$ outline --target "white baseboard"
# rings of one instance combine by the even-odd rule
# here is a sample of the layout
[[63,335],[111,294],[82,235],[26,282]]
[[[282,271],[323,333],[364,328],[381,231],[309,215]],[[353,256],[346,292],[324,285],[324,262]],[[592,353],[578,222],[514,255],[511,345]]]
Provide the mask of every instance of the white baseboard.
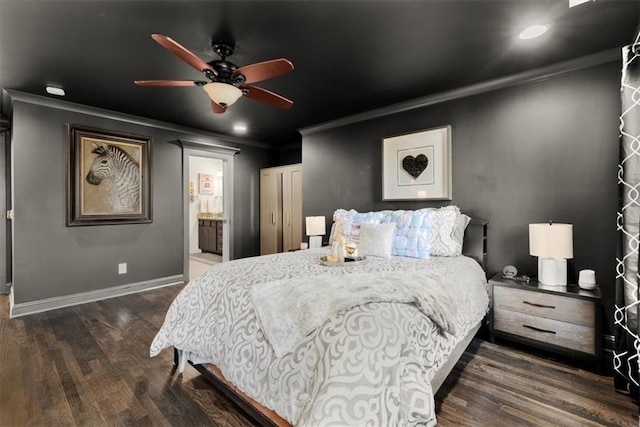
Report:
[[18,317],[76,305],[140,292],[183,283],[185,279],[184,275],[176,275],[147,281],[127,284],[104,289],[74,294],[15,304],[14,299],[14,286],[11,287],[10,298],[10,318]]

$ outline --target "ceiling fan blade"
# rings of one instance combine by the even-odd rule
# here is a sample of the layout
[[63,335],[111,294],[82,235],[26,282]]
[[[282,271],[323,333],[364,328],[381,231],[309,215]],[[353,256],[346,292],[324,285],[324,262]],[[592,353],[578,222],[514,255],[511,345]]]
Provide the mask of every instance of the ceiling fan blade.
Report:
[[294,68],[293,64],[288,60],[283,58],[272,60],[248,65],[239,68],[233,72],[232,77],[236,77],[241,74],[245,76],[245,83],[248,84],[257,82],[272,78],[286,73],[292,71]]
[[137,80],[133,82],[139,86],[195,86],[196,82],[192,80]]
[[213,112],[217,114],[221,114],[225,112],[226,111],[226,107],[224,107],[218,104],[215,101],[211,101],[212,108]]
[[255,86],[248,85],[244,85],[239,88],[243,90],[245,96],[256,101],[265,103],[270,104],[279,108],[286,109],[290,108],[293,104],[292,101],[279,95],[265,89]]
[[184,47],[169,37],[159,34],[151,34],[153,39],[162,46],[199,71],[203,72],[206,70],[210,70],[214,75],[218,75],[215,69]]

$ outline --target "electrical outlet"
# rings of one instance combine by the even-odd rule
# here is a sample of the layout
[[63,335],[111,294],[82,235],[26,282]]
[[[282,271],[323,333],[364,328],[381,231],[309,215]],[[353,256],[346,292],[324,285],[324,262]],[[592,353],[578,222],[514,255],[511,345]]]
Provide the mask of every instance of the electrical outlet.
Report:
[[122,263],[118,264],[118,274],[126,274],[127,272],[127,263]]

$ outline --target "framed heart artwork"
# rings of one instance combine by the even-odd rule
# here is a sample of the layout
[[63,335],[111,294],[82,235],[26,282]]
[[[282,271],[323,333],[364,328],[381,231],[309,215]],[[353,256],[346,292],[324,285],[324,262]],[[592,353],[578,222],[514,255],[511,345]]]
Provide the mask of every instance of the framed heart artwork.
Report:
[[451,126],[447,126],[406,134],[384,138],[382,142],[382,175],[383,187],[382,192],[384,201],[401,200],[452,200],[451,134]]

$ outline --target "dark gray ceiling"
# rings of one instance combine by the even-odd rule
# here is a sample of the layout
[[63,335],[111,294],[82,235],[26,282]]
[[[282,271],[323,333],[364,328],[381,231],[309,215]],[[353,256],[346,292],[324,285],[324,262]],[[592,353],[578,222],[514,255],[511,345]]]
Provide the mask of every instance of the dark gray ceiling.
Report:
[[[640,18],[639,1],[600,0],[569,9],[569,0],[415,1],[124,1],[0,0],[0,87],[44,95],[45,84],[61,85],[67,92],[65,100],[230,135],[233,122],[245,121],[250,128],[247,138],[286,146],[300,139],[297,129],[399,102],[627,45],[632,41]],[[202,75],[154,42],[149,35],[153,33],[168,35],[206,61],[217,59],[210,47],[212,39],[232,36],[237,50],[230,60],[240,66],[284,56],[295,64],[294,72],[256,84],[295,101],[292,109],[282,110],[244,98],[220,115],[212,115],[207,95],[197,87],[136,87],[133,79],[202,79]],[[545,37],[524,43],[517,39],[518,32],[528,23],[547,22],[552,28]]]

